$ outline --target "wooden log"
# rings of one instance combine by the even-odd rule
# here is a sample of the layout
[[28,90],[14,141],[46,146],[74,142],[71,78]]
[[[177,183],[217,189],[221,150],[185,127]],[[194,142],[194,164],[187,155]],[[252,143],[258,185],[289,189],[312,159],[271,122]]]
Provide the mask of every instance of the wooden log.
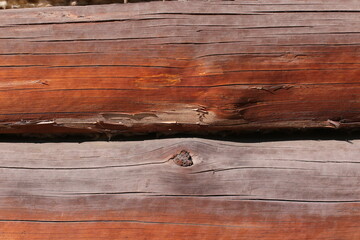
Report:
[[227,130],[235,131],[285,128],[351,128],[359,126],[360,24],[360,7],[357,0],[347,0],[339,3],[322,0],[299,1],[279,0],[208,2],[158,2],[78,7],[60,7],[31,9],[3,10],[0,15],[0,89],[1,93],[0,110],[0,133],[76,133],[105,132],[119,134],[157,132],[214,132]]
[[[42,144],[24,143],[12,144],[0,142],[0,235],[2,239],[25,239],[29,240],[48,239],[190,239],[230,239],[295,240],[323,239],[360,240],[359,222],[360,218],[360,183],[359,139],[351,143],[338,141],[296,141],[249,143],[238,143],[187,138],[183,139],[153,140],[137,142],[46,143]],[[187,167],[178,166],[173,157],[184,150],[189,153],[193,164]]]

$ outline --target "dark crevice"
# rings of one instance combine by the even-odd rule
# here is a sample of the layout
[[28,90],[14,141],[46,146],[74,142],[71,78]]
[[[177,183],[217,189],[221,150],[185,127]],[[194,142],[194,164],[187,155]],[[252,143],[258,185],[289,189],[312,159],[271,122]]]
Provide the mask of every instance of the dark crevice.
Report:
[[94,170],[107,169],[118,168],[135,167],[153,165],[160,165],[165,163],[168,161],[163,161],[161,162],[140,163],[138,164],[118,165],[105,166],[91,167],[27,167],[7,166],[0,166],[0,169],[5,169],[24,170],[37,170],[35,171],[42,170],[47,170],[54,171],[52,170],[61,171],[66,171],[77,170],[75,171],[82,170]]
[[208,57],[228,56],[232,56],[232,55],[236,56],[243,55],[251,55],[249,56],[255,55],[259,55],[259,57],[266,56],[272,56],[280,54],[282,55],[286,53],[282,52],[278,52],[264,53],[257,53],[243,52],[240,52],[236,53],[226,53],[210,54],[198,56],[194,57],[194,59],[198,59]]
[[360,10],[287,10],[281,11],[281,10],[279,11],[254,11],[257,13],[360,13]]
[[355,34],[360,34],[360,32],[309,32],[311,33],[307,32],[303,32],[301,33],[287,33],[275,34],[278,35],[284,35],[288,36],[295,35],[304,35],[302,36],[311,35],[332,35],[330,34],[339,35],[344,34],[348,35]]
[[316,6],[321,5],[323,4],[309,3],[262,3],[264,2],[258,3],[239,3],[238,1],[234,0],[224,0],[224,2],[228,1],[233,3],[226,3],[226,4],[221,2],[221,5],[227,5],[234,6],[232,5],[243,6],[279,6]]
[[104,39],[100,39],[102,38],[96,39],[66,39],[60,40],[62,39],[56,40],[44,40],[30,41],[33,42],[43,42],[47,43],[56,42],[84,42],[103,41],[119,41],[138,40],[145,40],[164,39],[173,38],[188,37],[186,36],[165,36],[163,37],[148,37],[130,38],[122,38]]
[[154,192],[91,192],[83,193],[79,192],[81,193],[75,193],[61,194],[64,195],[72,196],[89,195],[136,195],[141,194],[139,195],[150,194]]
[[219,172],[235,170],[252,169],[263,169],[280,170],[301,170],[312,171],[312,169],[298,168],[292,168],[274,167],[233,167],[231,168],[215,169],[211,169],[207,170],[199,171],[191,173],[189,174],[193,174],[210,173],[215,173]]
[[41,25],[54,25],[73,24],[84,24],[91,23],[89,24],[96,23],[106,23],[121,22],[138,21],[142,21],[161,20],[168,20],[172,18],[137,18],[135,19],[116,19],[96,20],[91,20],[87,21],[83,20],[74,21],[54,22],[44,22],[34,23],[14,24],[10,24],[4,27],[26,26]]
[[[312,200],[292,199],[284,199],[278,198],[280,199],[266,198],[243,198],[239,199],[233,199],[231,200],[242,201],[254,201],[273,202],[277,202],[308,203],[318,203],[323,204],[332,203],[336,204],[337,203],[356,203],[360,202],[360,200]],[[197,195],[177,194],[160,194],[158,195],[151,195],[149,196],[166,197],[217,197],[246,197],[250,195],[232,194],[225,194],[205,195]]]
[[219,227],[225,227],[225,228],[229,227],[242,228],[247,228],[243,225],[239,226],[235,225],[223,225],[195,223],[167,222],[148,221],[132,220],[46,220],[24,219],[0,219],[0,222],[17,222],[38,223],[71,223],[69,224],[78,223],[125,223],[146,224],[162,224],[179,225],[198,226]]
[[222,42],[179,42],[169,43],[165,43],[149,44],[150,45],[203,45],[220,44],[237,43],[244,43],[244,42],[248,43],[250,41],[224,41]]
[[283,161],[300,162],[312,163],[327,164],[360,164],[360,160],[359,162],[349,161],[334,161],[320,160],[316,161],[308,160],[292,159],[271,159],[274,160],[279,161]]
[[237,29],[250,29],[248,30],[255,29],[279,29],[296,28],[312,28],[315,26],[309,26],[303,25],[305,26],[266,26],[256,27],[252,27],[236,28]]
[[13,65],[1,66],[0,64],[0,68],[21,68],[36,67],[44,67],[44,65]]
[[[97,64],[99,65],[78,65],[60,66],[49,66],[46,68],[80,68],[97,67],[126,67],[143,68],[157,68],[174,69],[183,69],[180,67],[162,66],[150,65],[113,65],[101,65]],[[40,64],[39,66],[41,66]]]
[[284,202],[303,203],[326,203],[324,204],[331,203],[329,204],[334,203],[359,203],[360,201],[360,200],[308,200],[290,199],[275,199],[257,198],[248,198],[246,199],[241,199],[241,201],[256,201],[275,202]]
[[235,194],[158,194],[152,195],[152,194],[148,196],[163,197],[177,197],[175,198],[182,197],[187,198],[191,197],[196,198],[215,198],[220,197],[218,198],[225,197],[249,197],[249,195]]
[[120,133],[113,135],[110,140],[108,136],[105,132],[89,133],[38,133],[16,134],[0,134],[0,142],[22,142],[35,143],[58,142],[75,142],[79,143],[83,142],[100,141],[140,141],[158,139],[162,139],[183,138],[191,140],[193,138],[202,138],[227,142],[255,143],[262,142],[293,141],[306,140],[314,140],[318,141],[323,140],[334,140],[346,142],[352,145],[352,140],[356,140],[360,139],[360,128],[347,129],[345,128],[314,128],[300,129],[292,128],[270,129],[257,130],[252,129],[239,131],[229,130],[219,130],[219,129],[212,131],[206,128],[202,129],[204,130],[176,132],[160,132],[155,130],[144,133],[135,133],[131,134],[127,133],[122,134]]
[[78,52],[60,53],[54,53],[48,52],[50,53],[0,53],[0,56],[39,56],[56,55],[70,55],[87,54],[99,54],[104,52]]
[[[343,46],[358,46],[360,45],[360,41],[359,43],[322,43],[316,44],[318,43],[308,44],[303,43],[295,44],[262,44],[252,45],[255,46],[269,46],[286,47],[327,47],[327,48]],[[317,53],[327,53],[325,52],[314,52]]]
[[238,72],[280,72],[278,71],[282,72],[307,71],[330,71],[347,70],[359,70],[359,68],[326,68],[322,69],[318,68],[314,68],[310,69],[311,68],[307,69],[259,69],[253,70],[255,69],[249,70],[233,70],[223,71],[223,73]]
[[199,12],[197,13],[193,12],[189,13],[183,12],[158,12],[160,13],[148,14],[146,15],[185,15],[210,16],[229,16],[238,16],[245,15],[243,16],[252,15],[261,15],[263,14],[255,13],[231,13],[227,12],[217,13],[216,12],[210,13],[203,13]]

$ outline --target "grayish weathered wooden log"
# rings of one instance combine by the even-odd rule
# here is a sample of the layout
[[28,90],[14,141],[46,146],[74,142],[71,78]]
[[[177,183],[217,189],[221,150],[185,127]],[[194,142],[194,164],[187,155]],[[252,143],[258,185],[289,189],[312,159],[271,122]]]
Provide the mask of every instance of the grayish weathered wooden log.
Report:
[[[127,142],[48,143],[42,144],[24,143],[12,144],[0,143],[0,235],[6,239],[65,239],[117,239],[184,239],[190,237],[194,239],[330,239],[354,240],[359,239],[360,203],[360,153],[358,140],[352,143],[335,141],[298,141],[251,143],[238,143],[195,139],[175,139]],[[185,167],[176,164],[181,160],[192,161]],[[176,155],[183,151],[182,156]]]

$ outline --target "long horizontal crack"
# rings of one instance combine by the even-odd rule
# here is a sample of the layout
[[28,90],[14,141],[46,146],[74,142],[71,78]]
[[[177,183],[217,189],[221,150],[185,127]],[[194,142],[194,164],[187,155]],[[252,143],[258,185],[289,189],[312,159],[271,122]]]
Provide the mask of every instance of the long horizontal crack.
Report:
[[188,37],[186,36],[162,36],[164,37],[158,36],[160,37],[143,37],[135,38],[137,37],[119,38],[96,38],[90,39],[92,38],[86,39],[65,39],[47,40],[40,40],[30,41],[33,42],[80,42],[99,41],[109,41],[128,40],[145,40],[162,39],[173,38]]
[[80,193],[73,193],[61,194],[64,195],[72,196],[87,195],[136,195],[140,194],[141,195],[146,194],[150,194],[154,192],[86,192],[82,193],[82,192]]
[[242,201],[257,201],[276,202],[285,202],[302,203],[360,203],[360,200],[309,200],[291,199],[276,199],[258,198],[247,198],[245,199],[239,199]]
[[43,53],[25,52],[21,53],[17,52],[13,53],[0,53],[0,56],[24,56],[22,55],[31,56],[39,56],[56,55],[70,55],[87,54],[101,54],[101,52],[90,52],[86,51],[82,52],[81,51],[79,52],[71,52],[65,53],[67,52],[54,53],[48,52],[50,53]]
[[309,160],[293,159],[271,159],[274,160],[279,161],[283,161],[300,162],[312,163],[329,164],[360,164],[360,160],[359,162],[353,161],[345,161],[347,160],[341,161],[337,161],[321,160],[316,160],[318,161],[313,160]]
[[158,165],[166,163],[168,160],[160,162],[141,163],[139,164],[119,165],[102,166],[94,167],[47,167],[26,167],[6,166],[0,166],[0,169],[5,169],[24,170],[56,170],[60,171],[77,170],[95,170],[104,169],[119,168],[134,167],[150,165]]
[[84,20],[74,21],[54,22],[48,22],[30,23],[10,24],[4,27],[18,26],[22,26],[41,25],[51,25],[70,24],[75,24],[94,23],[106,23],[117,22],[134,21],[138,21],[157,20],[168,20],[171,18],[136,18],[132,19],[116,19],[96,20]]
[[11,219],[0,219],[0,222],[16,222],[37,223],[72,223],[70,224],[77,223],[127,223],[148,224],[158,224],[175,225],[179,225],[198,226],[215,227],[219,227],[244,228],[256,228],[253,226],[248,226],[230,225],[226,225],[199,223],[192,223],[170,222],[166,222],[150,221],[128,220],[43,220]]
[[153,195],[149,195],[149,196],[162,197],[184,197],[189,198],[187,197],[201,198],[226,197],[249,197],[249,195],[235,194],[157,194]]
[[117,64],[109,65],[101,65],[97,64],[95,65],[71,65],[65,66],[67,65],[59,66],[47,66],[47,68],[80,68],[97,67],[127,67],[150,68],[159,68],[176,69],[183,69],[180,67],[165,66],[149,65],[120,65],[122,64],[116,65]]
[[254,11],[257,13],[360,13],[360,10],[280,10],[276,11],[276,10],[274,11]]
[[250,13],[252,12],[246,13],[234,13],[224,12],[220,13],[214,12],[209,13],[199,12],[157,12],[159,13],[147,14],[145,15],[187,15],[192,16],[190,15],[211,16],[217,16],[215,15],[222,16],[230,16],[228,15],[237,16],[242,16],[261,15],[263,14],[259,13]]
[[196,174],[209,173],[209,172],[213,173],[227,171],[235,170],[252,169],[267,169],[284,170],[299,170],[312,171],[312,169],[298,168],[291,168],[273,167],[234,167],[230,168],[215,169],[211,169],[200,171],[194,172],[189,174]]

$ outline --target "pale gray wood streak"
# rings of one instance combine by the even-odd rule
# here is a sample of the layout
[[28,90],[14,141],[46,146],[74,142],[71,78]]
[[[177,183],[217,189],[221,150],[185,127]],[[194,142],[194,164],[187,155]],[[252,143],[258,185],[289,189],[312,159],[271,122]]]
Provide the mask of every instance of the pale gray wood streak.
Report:
[[[122,196],[134,195],[138,196],[167,197],[174,196],[223,198],[237,200],[281,201],[318,202],[330,203],[343,202],[360,202],[360,171],[359,149],[360,141],[349,142],[333,141],[298,141],[247,143],[239,143],[190,138],[186,139],[172,139],[124,142],[49,143],[38,144],[30,143],[0,143],[0,198],[15,196],[49,196],[68,197],[112,194]],[[193,158],[194,165],[190,167],[181,167],[167,160],[183,149],[189,151]]]

